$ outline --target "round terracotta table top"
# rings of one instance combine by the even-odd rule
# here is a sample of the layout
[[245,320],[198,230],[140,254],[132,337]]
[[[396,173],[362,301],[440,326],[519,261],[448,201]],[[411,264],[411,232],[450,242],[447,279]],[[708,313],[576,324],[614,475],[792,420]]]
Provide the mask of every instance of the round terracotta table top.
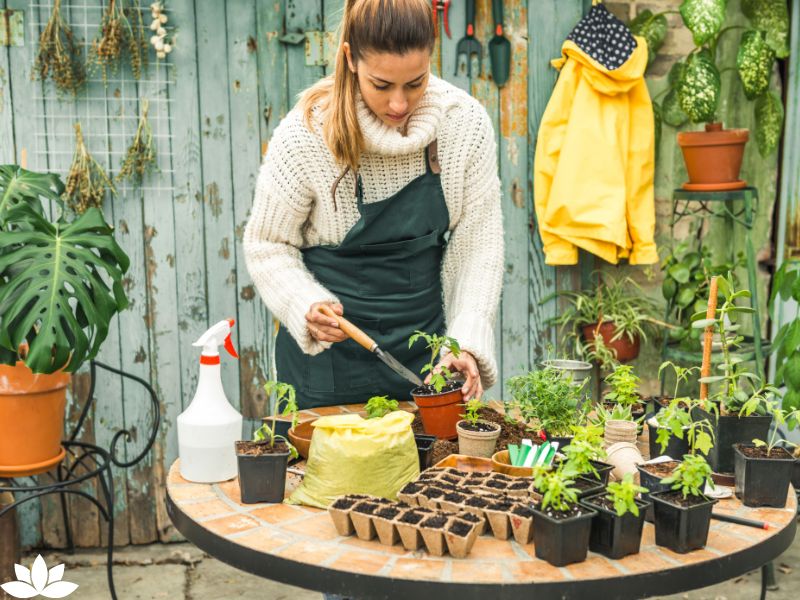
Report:
[[[794,488],[790,488],[785,508],[746,508],[735,498],[720,500],[713,511],[768,522],[768,530],[712,520],[706,548],[681,555],[655,545],[653,524],[645,523],[640,553],[615,561],[589,551],[587,561],[558,568],[535,557],[533,544],[521,546],[512,539],[504,542],[486,534],[478,538],[468,558],[434,557],[423,551],[409,553],[400,544],[392,547],[338,535],[326,510],[282,504],[241,504],[237,479],[217,484],[196,484],[182,479],[177,460],[171,467],[167,482],[167,507],[173,523],[186,538],[217,559],[248,572],[304,588],[362,598],[387,598],[455,600],[502,598],[638,598],[700,588],[744,574],[777,557],[787,549],[795,536],[797,504]],[[290,473],[287,478],[287,495],[299,485],[300,478]]]

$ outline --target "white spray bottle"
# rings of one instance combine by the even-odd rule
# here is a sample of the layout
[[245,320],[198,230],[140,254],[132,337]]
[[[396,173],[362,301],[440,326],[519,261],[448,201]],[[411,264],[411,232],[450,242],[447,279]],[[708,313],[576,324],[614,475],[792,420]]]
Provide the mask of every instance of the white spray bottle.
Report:
[[178,439],[181,475],[186,480],[202,483],[221,482],[237,476],[237,461],[235,451],[235,442],[242,439],[242,416],[229,402],[222,387],[219,348],[222,344],[231,356],[239,358],[231,340],[231,329],[235,322],[232,318],[218,322],[202,335],[193,345],[203,348],[200,358],[200,371],[196,392],[189,407],[177,417]]

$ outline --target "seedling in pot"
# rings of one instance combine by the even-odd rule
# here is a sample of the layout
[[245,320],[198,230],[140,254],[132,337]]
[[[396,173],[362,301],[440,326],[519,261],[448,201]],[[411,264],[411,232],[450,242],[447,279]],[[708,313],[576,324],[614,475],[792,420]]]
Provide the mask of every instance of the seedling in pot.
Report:
[[[667,449],[672,439],[685,440],[688,446],[688,450],[692,455],[698,451],[707,456],[714,444],[714,429],[709,419],[695,419],[692,415],[692,409],[702,406],[702,402],[686,398],[675,398],[654,417],[657,423],[655,442],[663,455]],[[666,452],[671,455],[680,453]]]
[[632,413],[643,414],[644,410],[638,389],[639,387],[640,379],[633,371],[633,367],[629,365],[620,365],[604,379],[610,386],[610,391],[603,396],[604,403],[611,405],[618,405],[629,407]]
[[295,447],[283,436],[275,434],[276,416],[291,416],[291,427],[295,427],[297,423],[297,418],[298,407],[296,401],[296,392],[294,387],[290,384],[273,381],[267,381],[263,388],[269,397],[275,392],[274,410],[270,422],[262,424],[260,428],[255,431],[253,441],[258,442],[268,442],[270,448],[274,448],[277,440],[284,443],[288,449],[291,457],[296,459],[299,455]]
[[711,477],[712,471],[706,460],[702,456],[689,454],[684,456],[683,460],[673,471],[671,476],[662,480],[663,483],[671,485],[672,490],[680,491],[683,498],[695,497],[695,498],[704,496],[704,491],[706,484],[713,488],[714,486]]
[[380,418],[391,412],[398,410],[399,402],[386,396],[372,396],[367,402],[365,408],[367,419]]
[[430,373],[430,382],[423,387],[427,387],[429,392],[441,393],[447,387],[457,386],[453,389],[461,388],[459,383],[453,381],[454,375],[445,365],[435,368],[435,364],[443,349],[449,352],[458,359],[460,352],[460,345],[454,338],[446,336],[440,336],[434,333],[430,334],[417,330],[409,339],[409,348],[419,339],[423,339],[431,353],[431,360],[423,366],[420,372],[423,377],[426,373]]
[[583,427],[573,427],[574,437],[570,444],[562,450],[566,458],[561,467],[566,475],[573,478],[578,476],[587,475],[599,480],[600,474],[597,469],[597,462],[602,460],[607,456],[603,447],[602,428],[596,425],[588,424]]
[[638,493],[646,493],[648,489],[635,483],[632,474],[626,473],[623,480],[609,483],[606,494],[601,493],[584,500],[583,503],[597,510],[598,514],[593,521],[589,548],[614,560],[630,554],[638,553],[640,547],[644,516],[642,509],[648,507],[650,503],[637,499]]

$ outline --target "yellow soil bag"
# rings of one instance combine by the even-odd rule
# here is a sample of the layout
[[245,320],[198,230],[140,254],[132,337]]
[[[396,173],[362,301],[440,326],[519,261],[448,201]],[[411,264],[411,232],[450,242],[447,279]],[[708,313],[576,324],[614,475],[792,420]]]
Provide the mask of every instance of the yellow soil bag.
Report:
[[407,483],[416,479],[419,475],[418,453],[411,425],[414,415],[404,411],[394,411],[381,418],[365,420],[357,414],[328,416],[318,419],[313,425],[315,429],[310,448],[305,477],[302,483],[286,501],[290,504],[302,504],[325,509],[337,497],[346,494],[362,493],[395,500],[398,491]]

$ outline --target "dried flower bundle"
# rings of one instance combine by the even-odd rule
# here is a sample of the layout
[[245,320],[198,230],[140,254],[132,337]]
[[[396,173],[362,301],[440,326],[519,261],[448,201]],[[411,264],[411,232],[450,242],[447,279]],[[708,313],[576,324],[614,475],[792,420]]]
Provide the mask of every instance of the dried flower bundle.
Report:
[[50,76],[59,91],[75,94],[85,83],[86,77],[79,45],[75,41],[72,31],[61,16],[60,8],[61,0],[55,0],[52,12],[48,21],[40,36],[38,51],[34,66],[33,75],[44,81]]
[[63,197],[68,206],[77,213],[82,214],[90,207],[101,208],[106,190],[110,190],[112,194],[116,195],[116,190],[104,170],[93,158],[86,147],[83,137],[80,123],[75,123],[76,147],[69,173],[67,177],[66,186]]
[[145,174],[156,168],[156,153],[153,144],[152,130],[148,120],[149,101],[144,98],[138,126],[134,139],[127,151],[126,155],[116,179],[119,181],[127,179],[140,185]]
[[99,35],[92,43],[90,60],[93,70],[101,69],[105,83],[109,68],[115,73],[125,53],[127,54],[133,75],[137,80],[141,78],[142,69],[147,65],[147,44],[139,0],[131,0],[129,6],[125,6],[124,0],[110,0],[103,14]]

